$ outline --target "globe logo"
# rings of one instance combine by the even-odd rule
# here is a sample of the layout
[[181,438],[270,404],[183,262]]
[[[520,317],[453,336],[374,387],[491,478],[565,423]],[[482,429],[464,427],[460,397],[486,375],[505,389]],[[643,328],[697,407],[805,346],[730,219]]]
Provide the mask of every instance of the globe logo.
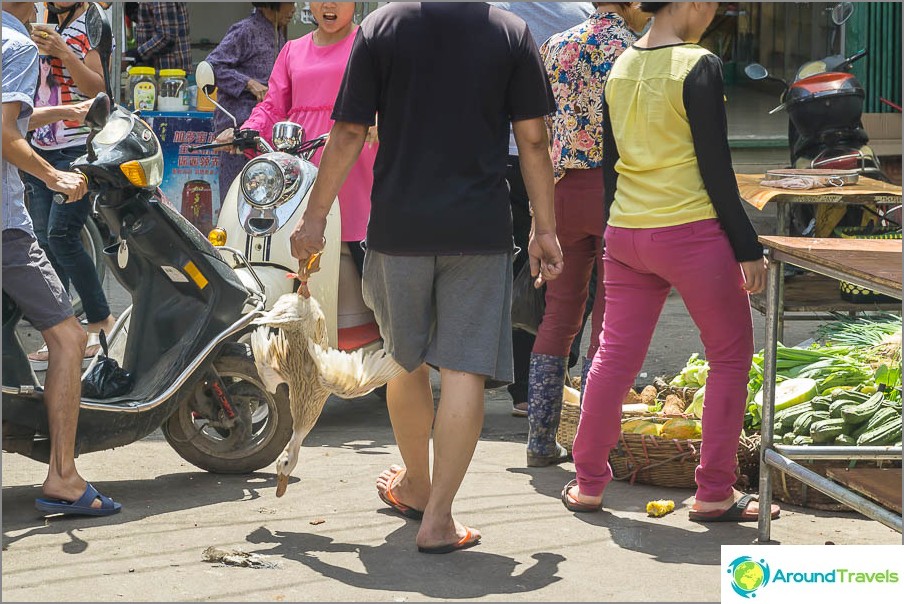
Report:
[[731,577],[732,588],[737,594],[745,598],[751,598],[756,597],[755,591],[768,584],[770,577],[770,570],[768,564],[763,560],[756,561],[748,556],[741,556],[732,561],[728,566],[727,572]]

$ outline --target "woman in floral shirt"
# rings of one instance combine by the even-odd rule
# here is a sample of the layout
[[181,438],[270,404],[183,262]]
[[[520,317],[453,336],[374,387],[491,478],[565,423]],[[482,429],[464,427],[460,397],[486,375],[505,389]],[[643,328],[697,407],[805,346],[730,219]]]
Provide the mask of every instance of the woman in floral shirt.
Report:
[[604,307],[602,264],[602,240],[605,221],[603,196],[602,147],[603,92],[606,79],[616,58],[637,39],[632,29],[641,30],[650,16],[640,12],[637,3],[595,3],[596,11],[589,19],[569,30],[552,36],[540,49],[557,103],[557,112],[548,122],[552,147],[551,151],[556,180],[555,201],[557,233],[565,257],[565,270],[558,279],[547,284],[545,313],[531,355],[528,400],[529,434],[527,456],[528,466],[545,466],[567,460],[567,453],[555,440],[569,349],[580,330],[594,264],[598,270],[596,293],[593,308],[590,346],[582,367],[582,376],[586,374],[597,348]]

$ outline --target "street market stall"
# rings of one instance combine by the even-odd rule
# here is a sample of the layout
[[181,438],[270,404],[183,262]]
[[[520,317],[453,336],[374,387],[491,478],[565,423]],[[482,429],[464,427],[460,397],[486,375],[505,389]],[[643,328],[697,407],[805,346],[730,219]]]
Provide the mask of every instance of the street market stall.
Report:
[[[759,496],[760,506],[758,540],[762,543],[769,541],[771,524],[769,512],[773,496],[772,472],[766,470],[773,467],[861,513],[898,531],[902,532],[902,519],[900,514],[800,465],[796,460],[809,459],[832,460],[901,460],[901,446],[849,446],[780,444],[774,441],[774,421],[776,401],[777,356],[781,279],[785,263],[793,264],[831,278],[847,280],[898,299],[902,298],[902,242],[892,240],[865,240],[819,239],[763,236],[759,240],[771,251],[767,290],[765,359],[764,364]],[[900,499],[896,507],[900,511]]]
[[[761,211],[771,204],[775,204],[777,215],[776,235],[789,236],[791,225],[790,218],[792,206],[799,204],[812,204],[832,206],[863,206],[869,204],[885,209],[902,204],[902,187],[871,179],[861,177],[857,183],[842,186],[797,190],[780,189],[761,185],[766,175],[758,174],[737,174],[740,197]],[[821,275],[798,275],[786,284],[783,273],[779,277],[779,290],[776,308],[779,340],[783,340],[783,324],[785,320],[824,319],[827,312],[845,312],[849,313],[880,310],[899,310],[901,305],[895,302],[880,302],[866,303],[852,302],[842,299],[837,281]],[[766,309],[765,294],[751,295],[751,307],[765,315]],[[787,317],[786,313],[801,313]]]

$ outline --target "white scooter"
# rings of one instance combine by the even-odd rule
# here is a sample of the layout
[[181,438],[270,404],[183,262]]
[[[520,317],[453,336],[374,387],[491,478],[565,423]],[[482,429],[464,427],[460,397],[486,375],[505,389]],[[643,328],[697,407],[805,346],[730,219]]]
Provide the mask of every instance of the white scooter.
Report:
[[[230,187],[220,211],[216,226],[208,236],[215,246],[237,249],[253,268],[253,272],[237,263],[233,267],[248,286],[259,282],[266,294],[266,309],[270,309],[280,296],[297,290],[299,282],[288,276],[298,272],[298,260],[291,255],[290,233],[305,211],[318,169],[309,160],[312,154],[326,143],[326,134],[306,141],[303,126],[290,122],[281,122],[273,125],[272,146],[255,131],[239,129],[233,116],[209,97],[215,82],[212,66],[202,61],[196,69],[196,80],[200,91],[236,123],[233,142],[195,146],[192,150],[231,146],[241,149],[253,148],[263,153],[248,163]],[[339,203],[334,203],[328,215],[325,233],[326,245],[320,258],[320,269],[309,283],[311,294],[319,303],[326,317],[330,347],[348,352],[363,348],[365,353],[381,349],[382,343],[373,314],[364,303],[361,292],[361,279],[347,245],[341,241]]]

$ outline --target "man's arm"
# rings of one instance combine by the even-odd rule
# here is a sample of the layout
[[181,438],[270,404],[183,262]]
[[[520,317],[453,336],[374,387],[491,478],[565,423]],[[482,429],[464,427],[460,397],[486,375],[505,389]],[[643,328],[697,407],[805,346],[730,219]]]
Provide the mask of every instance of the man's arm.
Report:
[[86,183],[84,177],[78,173],[58,171],[54,168],[34,151],[18,130],[17,119],[21,111],[21,103],[16,101],[3,103],[2,108],[2,140],[4,159],[19,169],[30,174],[43,181],[52,190],[66,195],[69,202],[77,201],[87,193]]
[[28,130],[31,131],[51,123],[63,120],[72,121],[76,121],[82,123],[94,99],[90,99],[82,102],[70,105],[64,105],[43,107],[35,108],[29,119]]
[[554,204],[554,180],[546,126],[543,117],[513,122],[513,130],[519,153],[522,174],[530,202],[533,218],[531,241],[528,248],[532,276],[540,275],[536,287],[540,286],[544,280],[548,281],[557,278],[564,266],[562,254],[555,232],[556,228]]
[[324,234],[327,215],[350,171],[357,160],[365,142],[369,130],[368,125],[337,121],[332,128],[322,156],[318,174],[313,187],[306,211],[293,230],[291,237],[292,255],[300,261],[300,279],[302,283],[301,293],[307,295],[305,281],[305,266],[308,259],[313,255],[322,251],[325,245]]

